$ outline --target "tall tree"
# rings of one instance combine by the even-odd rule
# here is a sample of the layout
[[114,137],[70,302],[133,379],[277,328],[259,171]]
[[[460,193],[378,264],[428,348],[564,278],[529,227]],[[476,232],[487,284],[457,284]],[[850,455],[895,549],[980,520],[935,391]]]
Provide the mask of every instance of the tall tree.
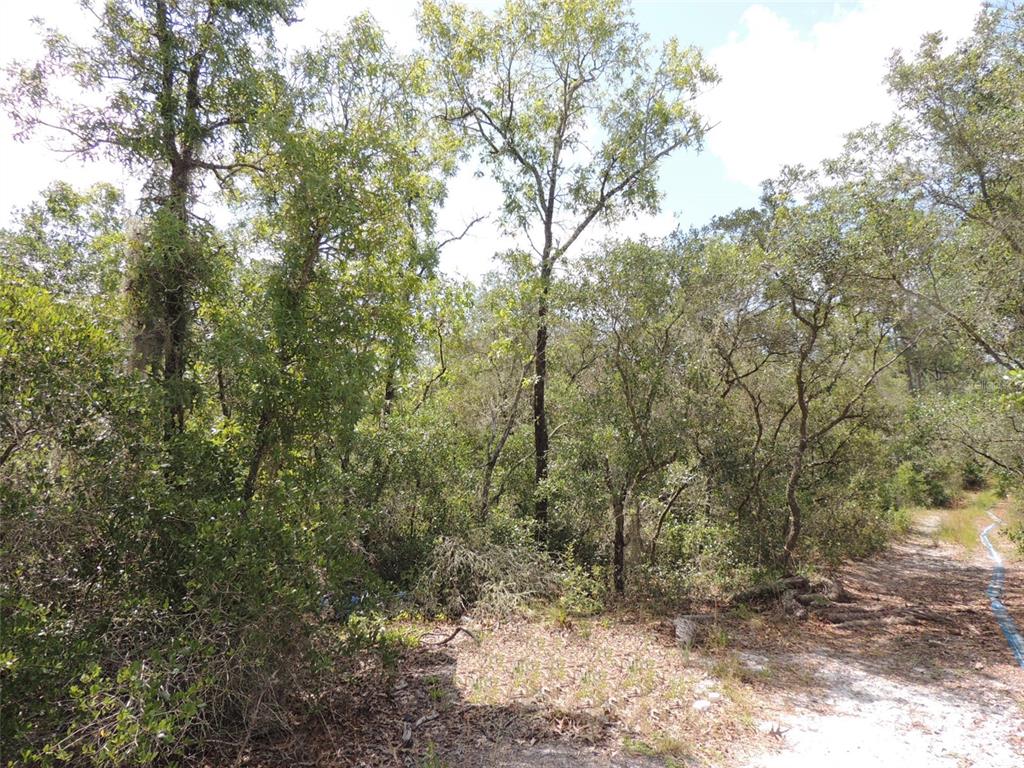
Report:
[[865,209],[855,187],[821,187],[814,177],[793,171],[766,188],[764,209],[740,240],[745,256],[759,266],[738,310],[729,312],[715,347],[724,364],[725,393],[738,392],[755,425],[750,456],[749,486],[740,507],[759,503],[766,475],[776,474],[781,484],[785,512],[782,541],[776,556],[785,570],[791,567],[804,527],[807,477],[834,470],[871,418],[873,401],[881,378],[914,346],[922,330],[909,340],[896,333],[903,306],[870,278],[871,269],[888,258],[892,247],[898,248],[906,239],[893,243],[886,239],[900,236]]
[[293,84],[275,108],[279,118],[267,126],[257,151],[266,158],[254,184],[259,244],[274,254],[262,294],[255,298],[249,321],[258,326],[255,361],[231,349],[230,340],[247,331],[229,309],[219,317],[224,328],[234,328],[219,345],[223,359],[256,379],[255,398],[243,391],[243,418],[251,418],[252,443],[241,493],[246,504],[253,500],[270,456],[287,451],[297,437],[322,433],[327,423],[336,448],[346,445],[352,428],[369,404],[371,382],[393,387],[396,362],[410,354],[410,317],[437,259],[431,240],[435,206],[443,193],[445,148],[435,146],[430,125],[420,107],[426,88],[424,67],[416,60],[398,56],[388,47],[382,31],[367,15],[355,18],[346,34],[326,37],[319,47],[302,53],[295,62]]
[[658,201],[657,176],[659,162],[681,147],[700,146],[707,129],[692,100],[717,77],[697,48],[684,48],[673,38],[657,53],[633,22],[625,0],[509,0],[491,17],[456,4],[426,0],[420,10],[420,30],[430,49],[438,81],[444,91],[443,117],[470,139],[505,192],[504,220],[509,230],[525,235],[535,255],[534,279],[538,282],[532,396],[535,478],[535,517],[543,536],[548,526],[548,477],[550,437],[546,399],[550,291],[557,265],[595,220],[613,221],[640,211],[654,211]]
[[[582,321],[593,338],[599,355],[593,368],[578,377],[582,398],[579,421],[590,424],[598,438],[593,442],[612,517],[612,574],[615,591],[624,592],[626,582],[626,509],[645,484],[661,477],[668,466],[684,457],[688,450],[685,434],[689,413],[687,399],[688,357],[693,345],[687,335],[687,270],[672,250],[646,243],[625,242],[615,245],[584,260],[579,285]],[[640,523],[638,503],[632,543],[639,550]]]
[[908,194],[916,195],[953,220],[960,231],[947,235],[945,246],[934,250],[916,275],[903,282],[904,287],[951,319],[997,364],[1010,371],[1024,367],[1024,211],[1024,40],[1024,4],[987,7],[978,18],[973,34],[948,51],[940,34],[928,36],[913,59],[896,53],[891,62],[888,82],[901,110],[882,138],[885,152],[876,152]]
[[[213,0],[112,0],[90,10],[97,20],[93,42],[83,45],[52,29],[45,34],[46,56],[36,64],[15,70],[14,85],[3,97],[23,137],[40,128],[56,132],[67,140],[66,151],[87,157],[106,156],[121,162],[131,171],[147,174],[141,210],[146,225],[138,238],[130,284],[140,327],[137,339],[151,370],[165,388],[167,434],[183,430],[188,403],[189,337],[195,311],[196,293],[206,274],[208,227],[195,213],[196,198],[205,175],[215,174],[221,182],[244,167],[233,152],[259,107],[260,58],[272,41],[275,21],[290,22],[299,0],[258,0],[242,3]],[[67,102],[59,94],[68,80],[93,97]]]

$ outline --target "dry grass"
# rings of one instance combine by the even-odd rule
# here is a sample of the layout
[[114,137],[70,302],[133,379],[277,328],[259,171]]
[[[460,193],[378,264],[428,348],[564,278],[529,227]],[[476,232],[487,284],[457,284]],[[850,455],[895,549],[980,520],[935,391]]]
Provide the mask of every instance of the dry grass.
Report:
[[716,650],[685,651],[656,623],[603,619],[577,620],[569,628],[538,620],[523,621],[489,634],[479,646],[460,645],[454,682],[467,701],[479,706],[501,706],[516,702],[535,709],[554,733],[588,744],[611,743],[629,752],[682,760],[695,758],[722,763],[734,746],[757,733],[754,722],[756,676],[749,676],[724,647],[728,638],[716,637]]
[[960,546],[970,551],[977,549],[981,546],[980,531],[991,522],[986,514],[999,500],[992,491],[983,491],[967,499],[967,503],[960,507],[944,511],[936,535],[939,540]]

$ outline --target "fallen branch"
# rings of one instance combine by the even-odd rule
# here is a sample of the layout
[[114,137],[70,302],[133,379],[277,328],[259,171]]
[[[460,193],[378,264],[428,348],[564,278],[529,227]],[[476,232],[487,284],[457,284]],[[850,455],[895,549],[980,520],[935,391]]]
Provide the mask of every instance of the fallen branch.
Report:
[[426,643],[426,644],[440,646],[445,645],[453,640],[461,631],[474,640],[479,645],[480,641],[475,634],[468,629],[462,626],[459,626],[441,641],[437,642]]
[[809,586],[809,580],[802,576],[794,576],[777,580],[777,581],[759,585],[738,594],[732,600],[733,604],[753,603],[762,602],[779,598],[786,592],[792,590],[806,590]]

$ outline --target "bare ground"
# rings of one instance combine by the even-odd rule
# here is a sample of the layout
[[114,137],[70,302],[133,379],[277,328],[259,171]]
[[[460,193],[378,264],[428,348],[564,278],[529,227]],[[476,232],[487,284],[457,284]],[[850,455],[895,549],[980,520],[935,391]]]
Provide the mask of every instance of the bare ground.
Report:
[[[767,696],[772,715],[785,731],[775,750],[752,756],[739,764],[752,768],[823,766],[842,768],[846,766],[980,766],[1016,768],[1024,764],[1024,672],[1016,664],[990,610],[985,592],[991,575],[991,564],[979,549],[970,552],[935,540],[939,513],[923,516],[910,536],[880,556],[847,567],[844,582],[856,601],[848,608],[836,606],[808,622],[810,632],[802,633],[782,652],[777,645],[751,642],[746,652],[779,668],[777,696]],[[1024,620],[1024,580],[1019,563],[1008,562],[1006,603],[1012,615]],[[1006,540],[996,543],[1006,556],[1009,550]],[[843,624],[828,622],[850,616]]]
[[[621,615],[562,623],[538,617],[501,624],[470,623],[475,639],[462,632],[445,645],[432,645],[448,633],[429,635],[388,671],[368,663],[338,694],[346,707],[301,728],[284,743],[263,744],[238,757],[248,765],[288,765],[541,768],[715,765],[748,768],[973,766],[1020,768],[1024,763],[1024,671],[1017,666],[991,614],[985,592],[992,568],[982,549],[972,551],[936,541],[941,512],[921,516],[913,533],[881,555],[845,567],[840,576],[853,601],[816,610],[804,621],[780,613],[721,615],[704,649],[691,652],[679,648],[662,621]],[[1020,625],[1024,620],[1024,570],[1002,537],[992,539],[1007,560],[1005,604]],[[410,628],[420,633],[450,629],[421,625]]]

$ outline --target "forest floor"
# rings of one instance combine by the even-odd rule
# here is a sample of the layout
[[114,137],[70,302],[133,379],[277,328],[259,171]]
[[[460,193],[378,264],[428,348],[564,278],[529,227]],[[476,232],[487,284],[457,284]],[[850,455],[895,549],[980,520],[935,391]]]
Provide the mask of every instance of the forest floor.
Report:
[[[545,614],[506,623],[464,622],[473,635],[461,632],[442,646],[453,626],[410,625],[423,642],[403,653],[385,674],[369,665],[343,693],[348,709],[287,740],[244,755],[247,765],[279,764],[284,748],[290,765],[526,768],[736,766],[745,768],[878,766],[1019,768],[1024,762],[1024,670],[1017,665],[991,612],[986,593],[993,567],[981,545],[967,545],[989,520],[978,504],[919,514],[911,533],[878,556],[846,565],[838,575],[851,601],[814,610],[802,621],[778,610],[721,612],[699,650],[681,650],[663,618],[622,613],[562,621]],[[1019,625],[1024,624],[1024,562],[1010,556],[1010,542],[993,532],[992,541],[1007,563],[1004,603]]]

